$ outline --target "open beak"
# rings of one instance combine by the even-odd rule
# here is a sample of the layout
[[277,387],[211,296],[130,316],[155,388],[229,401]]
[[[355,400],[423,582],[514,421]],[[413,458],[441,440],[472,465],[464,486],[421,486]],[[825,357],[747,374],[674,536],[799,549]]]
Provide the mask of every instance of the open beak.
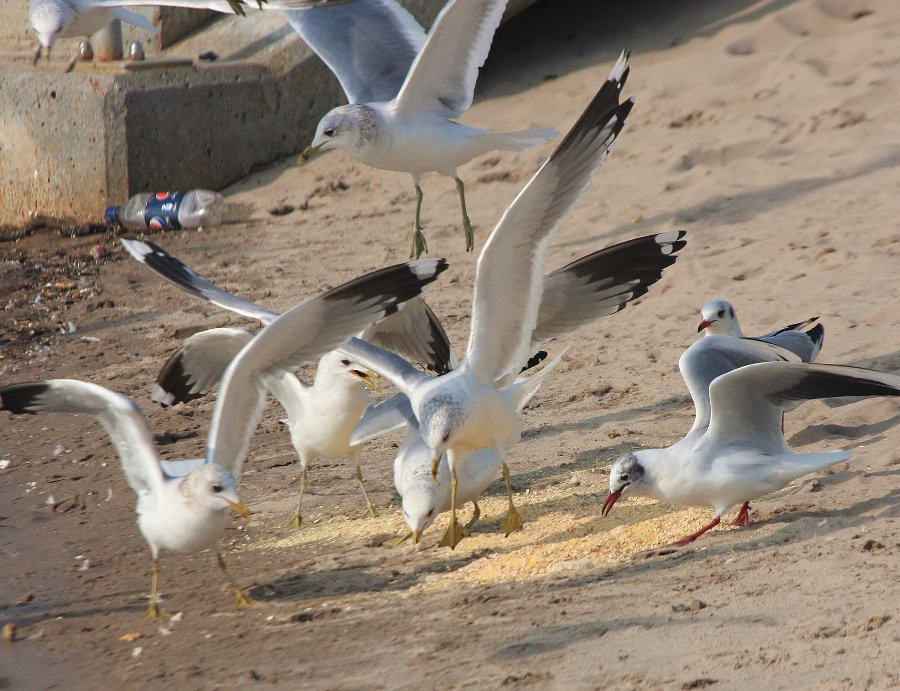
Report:
[[383,377],[373,372],[353,369],[349,371],[362,381],[366,388],[376,393],[380,394],[382,390],[382,385],[385,381]]
[[624,485],[614,492],[610,492],[603,503],[601,514],[604,516],[608,515],[615,504],[617,502],[628,485]]
[[698,333],[702,331],[708,327],[714,322],[710,320],[706,320],[704,319],[698,326],[697,331]]
[[225,499],[231,509],[242,517],[249,522],[251,519],[251,513],[242,503],[230,501],[231,500]]
[[310,146],[305,149],[300,155],[298,159],[298,164],[304,164],[320,150],[322,145],[316,146]]

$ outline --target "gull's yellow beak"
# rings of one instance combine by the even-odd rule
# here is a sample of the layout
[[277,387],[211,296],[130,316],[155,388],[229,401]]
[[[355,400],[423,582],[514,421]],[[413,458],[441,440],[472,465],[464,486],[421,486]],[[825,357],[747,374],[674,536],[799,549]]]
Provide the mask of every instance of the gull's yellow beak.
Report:
[[432,478],[433,482],[437,482],[438,471],[440,462],[440,458],[432,458]]
[[421,531],[417,530],[415,530],[412,534],[412,538],[414,547],[418,547],[419,542],[421,537]]
[[320,150],[322,145],[316,146],[310,146],[305,149],[300,155],[298,159],[298,164],[304,164]]
[[377,373],[366,370],[367,371],[352,369],[354,370],[350,370],[353,375],[360,379],[366,388],[376,393],[380,394],[382,390],[382,386],[385,380]]
[[241,503],[231,501],[227,499],[225,500],[231,509],[242,517],[249,522],[251,519],[251,512]]

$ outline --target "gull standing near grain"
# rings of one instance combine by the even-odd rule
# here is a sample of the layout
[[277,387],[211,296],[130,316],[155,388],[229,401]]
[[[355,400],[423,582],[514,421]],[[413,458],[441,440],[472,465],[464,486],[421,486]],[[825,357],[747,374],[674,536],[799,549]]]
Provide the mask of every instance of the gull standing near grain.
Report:
[[[662,278],[662,271],[676,262],[677,254],[686,244],[684,231],[672,231],[636,238],[601,249],[544,274],[544,282],[537,324],[532,334],[530,352],[536,351],[550,341],[598,319],[624,310],[630,302],[645,295],[653,284]],[[450,475],[445,454],[441,458],[436,482],[432,480],[430,451],[419,433],[419,426],[406,398],[401,394],[367,410],[354,433],[351,441],[359,443],[406,425],[406,433],[394,463],[394,484],[401,497],[404,518],[411,531],[396,543],[411,537],[416,544],[421,535],[439,514],[451,508]],[[521,526],[521,518],[513,503],[508,468],[491,449],[482,449],[466,456],[457,475],[457,503],[473,501],[475,517],[463,529],[464,535],[471,529],[480,514],[477,500],[502,467],[510,507],[501,528],[508,534]],[[514,383],[517,373],[511,373],[498,381],[498,386]],[[547,353],[540,351],[523,369],[528,369]],[[507,448],[519,440],[507,440]]]
[[669,448],[639,450],[620,457],[610,470],[610,491],[603,504],[602,514],[606,515],[626,490],[630,493],[680,505],[697,506],[711,505],[715,510],[715,517],[699,530],[673,543],[675,547],[688,544],[719,524],[722,516],[731,506],[742,504],[732,525],[744,527],[749,524],[748,502],[785,486],[796,478],[850,458],[849,451],[794,453],[786,445],[781,427],[784,405],[791,401],[847,396],[900,396],[900,376],[855,367],[780,361],[758,363],[741,367],[715,378],[709,388],[710,410],[708,427],[701,432],[693,432]]

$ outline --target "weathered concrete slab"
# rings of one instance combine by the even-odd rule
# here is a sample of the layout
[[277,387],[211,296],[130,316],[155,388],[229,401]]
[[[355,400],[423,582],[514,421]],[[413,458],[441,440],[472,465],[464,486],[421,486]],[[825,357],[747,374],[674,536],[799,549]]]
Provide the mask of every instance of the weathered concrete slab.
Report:
[[[62,74],[59,64],[32,68],[26,59],[0,66],[0,223],[22,223],[36,215],[100,222],[105,205],[119,203],[138,191],[204,187],[216,190],[249,174],[254,169],[300,150],[307,144],[321,115],[344,99],[336,80],[291,30],[279,12],[265,12],[248,19],[223,18],[162,53],[167,58],[186,56],[187,65],[132,69],[123,64],[79,65],[73,73]],[[406,4],[427,27],[445,0],[412,0]],[[190,59],[211,48],[227,60],[201,64]],[[535,1],[512,0],[508,15]],[[58,59],[68,58],[68,53],[60,49]]]

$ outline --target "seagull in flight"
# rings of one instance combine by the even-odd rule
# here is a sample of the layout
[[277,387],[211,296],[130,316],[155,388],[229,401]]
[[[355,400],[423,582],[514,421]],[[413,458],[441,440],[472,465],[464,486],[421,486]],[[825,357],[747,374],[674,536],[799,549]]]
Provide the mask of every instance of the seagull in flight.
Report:
[[496,388],[498,380],[512,372],[518,372],[532,353],[531,346],[541,304],[546,250],[562,218],[590,184],[593,174],[603,162],[633,105],[633,101],[618,102],[628,73],[627,54],[623,53],[601,88],[566,137],[504,213],[482,249],[477,262],[469,339],[465,357],[458,368],[438,378],[425,376],[400,357],[354,338],[340,349],[390,381],[408,398],[421,434],[431,452],[432,474],[436,478],[441,457],[446,453],[451,477],[451,522],[446,544],[453,548],[464,535],[456,519],[456,496],[459,465],[470,452],[489,448],[502,459],[509,439],[517,438],[520,428],[518,402],[531,394],[532,381],[543,375],[548,368],[527,380]]
[[[749,523],[749,501],[784,487],[796,478],[850,458],[850,452],[793,453],[785,443],[781,422],[785,405],[791,401],[847,396],[900,396],[900,376],[847,366],[803,363],[791,352],[756,341],[754,354],[733,337],[712,335],[693,344],[678,363],[686,380],[710,381],[705,403],[697,406],[697,421],[686,437],[667,448],[639,450],[616,459],[610,472],[610,490],[601,510],[606,516],[625,491],[679,505],[696,506],[712,505],[716,517],[697,531],[673,543],[676,547],[688,544],[720,523],[721,518],[734,504],[742,505],[732,525],[746,527]],[[718,364],[726,371],[714,376]],[[729,358],[737,367],[723,365]]]
[[454,179],[459,197],[467,252],[474,249],[474,235],[466,207],[464,184],[456,169],[475,157],[496,149],[516,151],[547,141],[557,134],[552,128],[496,132],[471,127],[454,121],[471,107],[478,72],[486,59],[508,0],[450,0],[436,17],[428,36],[414,18],[394,0],[359,0],[351,4],[319,9],[313,12],[286,14],[289,23],[336,75],[350,103],[330,110],[319,122],[313,140],[299,158],[302,163],[319,151],[339,148],[358,161],[376,168],[410,173],[416,191],[416,210],[411,256],[417,257],[428,250],[420,220],[423,193],[419,182],[425,172],[436,172]]
[[[370,402],[365,389],[379,390],[379,377],[339,351],[333,351],[320,358],[313,383],[303,382],[291,371],[280,369],[268,374],[265,379],[266,386],[285,410],[292,441],[300,462],[300,495],[297,511],[284,529],[300,529],[302,525],[302,500],[308,485],[308,466],[318,458],[347,458],[351,461],[370,516],[376,514],[366,492],[360,464],[362,443],[351,443],[350,436]],[[207,393],[220,381],[229,363],[254,337],[254,333],[242,327],[225,327],[201,331],[187,339],[163,366],[153,390],[152,399],[167,406],[191,400]],[[404,303],[400,309],[360,332],[359,337],[395,351],[437,373],[447,372],[451,364],[450,342],[439,321],[420,295]],[[121,243],[133,257],[186,292],[232,312],[269,324],[279,316],[278,312],[235,296],[216,286],[153,242],[123,237]]]
[[217,562],[235,590],[239,606],[251,603],[228,573],[217,543],[226,525],[229,508],[249,519],[249,511],[239,502],[236,487],[251,436],[262,414],[265,377],[274,369],[296,367],[327,352],[367,324],[397,309],[402,302],[415,296],[447,267],[443,259],[398,265],[368,274],[293,307],[275,320],[241,350],[224,375],[210,427],[205,458],[179,462],[161,462],[142,412],[132,400],[91,383],[59,378],[0,387],[0,409],[15,414],[62,413],[91,415],[103,425],[116,447],[129,484],[138,496],[138,526],[151,550],[151,597],[147,617],[156,618],[161,614],[158,601],[159,552],[163,549],[179,552],[194,552],[211,547],[217,551]]

